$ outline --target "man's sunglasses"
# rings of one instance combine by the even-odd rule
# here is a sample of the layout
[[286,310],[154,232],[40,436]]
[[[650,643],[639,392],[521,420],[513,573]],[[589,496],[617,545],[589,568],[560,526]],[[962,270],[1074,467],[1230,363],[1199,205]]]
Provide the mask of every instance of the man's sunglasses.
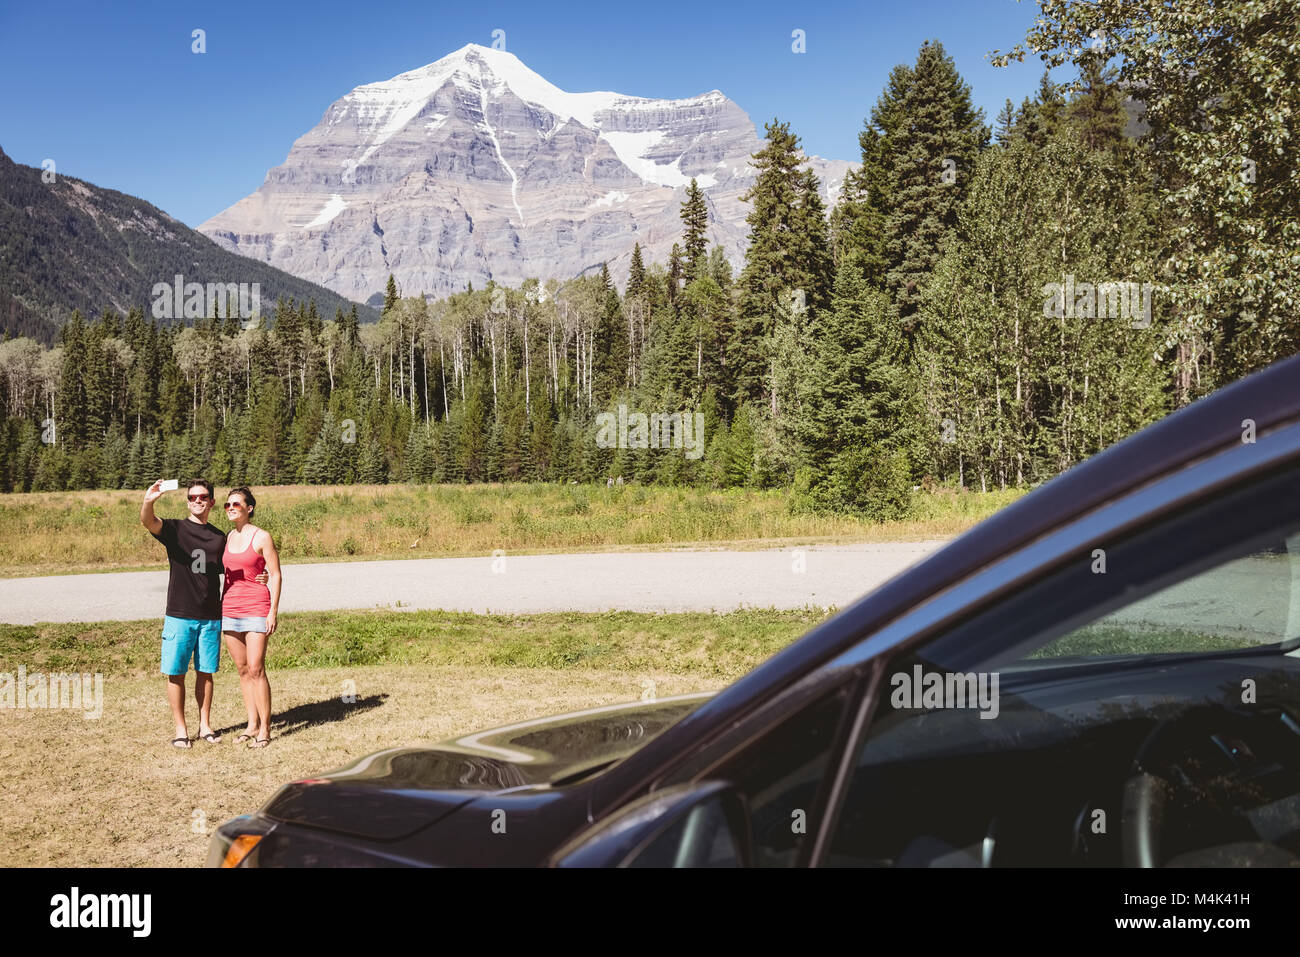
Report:
[[205,492],[197,495],[191,494],[187,495],[187,497],[190,502],[201,501],[205,501],[210,498]]

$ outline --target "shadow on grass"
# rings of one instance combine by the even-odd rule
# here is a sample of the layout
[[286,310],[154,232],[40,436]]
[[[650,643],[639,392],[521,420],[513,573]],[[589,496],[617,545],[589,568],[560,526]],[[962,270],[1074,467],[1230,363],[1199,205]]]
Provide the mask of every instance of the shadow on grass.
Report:
[[[344,703],[339,696],[312,703],[299,705],[279,713],[273,713],[271,721],[272,736],[282,737],[306,730],[314,726],[345,720],[353,715],[382,706],[386,701],[388,694],[379,694],[366,697],[358,697],[354,703]],[[245,725],[241,723],[216,730],[223,736],[243,729]]]

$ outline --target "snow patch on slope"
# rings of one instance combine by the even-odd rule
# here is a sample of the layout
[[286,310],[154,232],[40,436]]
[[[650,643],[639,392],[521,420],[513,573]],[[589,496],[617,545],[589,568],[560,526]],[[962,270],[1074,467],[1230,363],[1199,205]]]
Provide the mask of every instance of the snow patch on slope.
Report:
[[334,193],[313,220],[303,225],[294,227],[298,229],[309,229],[325,225],[347,208],[348,204],[340,194]]
[[[646,182],[674,188],[687,185],[691,179],[680,170],[681,156],[669,164],[658,163],[646,155],[663,140],[666,134],[661,130],[632,132],[622,131],[601,132],[600,136],[608,142],[620,160],[633,172]],[[699,187],[710,187],[716,184],[716,178],[710,173],[695,176]]]
[[512,183],[511,192],[511,198],[519,217],[521,229],[526,226],[523,214],[517,198],[518,180],[516,173],[506,160],[495,132],[488,120],[487,113],[486,90],[480,85],[480,97],[482,122],[497,151],[498,157],[509,175]]

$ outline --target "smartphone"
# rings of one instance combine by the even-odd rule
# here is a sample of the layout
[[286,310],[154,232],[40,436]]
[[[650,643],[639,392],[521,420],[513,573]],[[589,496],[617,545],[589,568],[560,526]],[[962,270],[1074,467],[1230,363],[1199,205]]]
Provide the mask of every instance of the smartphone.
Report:
[[178,480],[174,479],[163,480],[160,487],[161,491],[177,490],[179,486]]

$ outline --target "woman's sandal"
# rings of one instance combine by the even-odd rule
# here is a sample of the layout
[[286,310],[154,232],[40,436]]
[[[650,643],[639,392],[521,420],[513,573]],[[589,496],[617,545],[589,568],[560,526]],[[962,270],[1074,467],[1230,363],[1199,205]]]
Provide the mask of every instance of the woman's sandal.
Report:
[[185,750],[191,748],[190,740],[186,737],[178,737],[173,739],[171,743],[174,748]]
[[247,745],[248,748],[253,749],[262,749],[269,745],[271,738],[267,738],[265,739],[255,739]]
[[254,735],[250,735],[246,733],[241,733],[235,740],[236,744],[243,742],[256,740],[255,739]]

